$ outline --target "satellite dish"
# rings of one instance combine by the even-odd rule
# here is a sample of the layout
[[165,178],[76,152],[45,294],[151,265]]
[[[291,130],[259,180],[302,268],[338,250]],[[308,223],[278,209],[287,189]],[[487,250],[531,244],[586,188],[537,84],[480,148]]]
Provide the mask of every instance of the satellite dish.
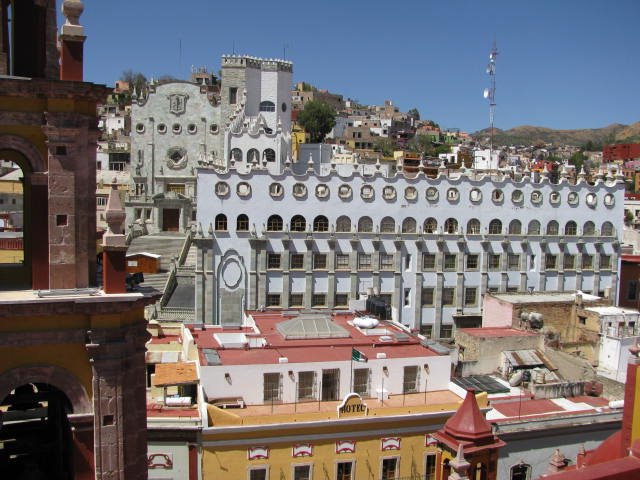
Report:
[[489,98],[490,92],[489,88],[485,88],[483,92],[483,96],[485,99]]

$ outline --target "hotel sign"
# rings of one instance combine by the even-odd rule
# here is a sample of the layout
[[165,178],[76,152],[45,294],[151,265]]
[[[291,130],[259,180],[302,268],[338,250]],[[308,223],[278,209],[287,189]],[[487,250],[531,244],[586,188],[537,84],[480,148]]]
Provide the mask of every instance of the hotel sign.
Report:
[[349,417],[366,416],[368,413],[368,409],[367,405],[363,403],[362,398],[356,393],[348,393],[344,398],[342,402],[338,405],[337,409],[338,417],[340,418],[345,417]]

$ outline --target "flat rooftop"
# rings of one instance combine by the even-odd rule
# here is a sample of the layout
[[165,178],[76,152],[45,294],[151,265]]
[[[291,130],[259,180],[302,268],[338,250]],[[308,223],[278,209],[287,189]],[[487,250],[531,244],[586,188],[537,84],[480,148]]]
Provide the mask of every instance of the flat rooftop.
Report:
[[[535,292],[531,293],[508,293],[490,294],[494,297],[506,303],[519,304],[541,303],[550,302],[565,302],[570,303],[575,302],[576,292]],[[582,293],[582,300],[586,302],[594,302],[602,299],[600,297],[589,294]]]

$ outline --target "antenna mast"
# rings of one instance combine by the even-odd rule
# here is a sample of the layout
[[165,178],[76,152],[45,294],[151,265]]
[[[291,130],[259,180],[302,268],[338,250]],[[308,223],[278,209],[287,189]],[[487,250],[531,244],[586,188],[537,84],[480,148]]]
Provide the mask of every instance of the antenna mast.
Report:
[[494,115],[496,103],[495,102],[495,96],[496,84],[495,80],[496,68],[496,60],[498,53],[496,42],[494,40],[492,49],[489,56],[489,63],[487,66],[486,72],[489,76],[490,82],[489,88],[485,88],[483,94],[484,98],[489,100],[490,128],[490,162],[493,152],[494,130]]

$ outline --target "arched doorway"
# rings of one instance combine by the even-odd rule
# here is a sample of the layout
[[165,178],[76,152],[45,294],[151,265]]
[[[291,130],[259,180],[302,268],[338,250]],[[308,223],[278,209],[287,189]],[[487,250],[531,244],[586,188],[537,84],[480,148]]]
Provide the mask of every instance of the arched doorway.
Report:
[[31,166],[26,157],[18,150],[0,148],[0,163],[5,166],[0,170],[0,222],[0,289],[27,289],[32,287],[32,250],[31,207]]
[[0,469],[7,478],[16,478],[70,480],[74,478],[73,457],[73,444],[71,428],[68,416],[72,411],[71,403],[65,394],[54,386],[43,383],[28,383],[13,389],[10,394],[3,399],[0,405],[2,424],[0,431],[0,443],[4,444],[0,452]]

